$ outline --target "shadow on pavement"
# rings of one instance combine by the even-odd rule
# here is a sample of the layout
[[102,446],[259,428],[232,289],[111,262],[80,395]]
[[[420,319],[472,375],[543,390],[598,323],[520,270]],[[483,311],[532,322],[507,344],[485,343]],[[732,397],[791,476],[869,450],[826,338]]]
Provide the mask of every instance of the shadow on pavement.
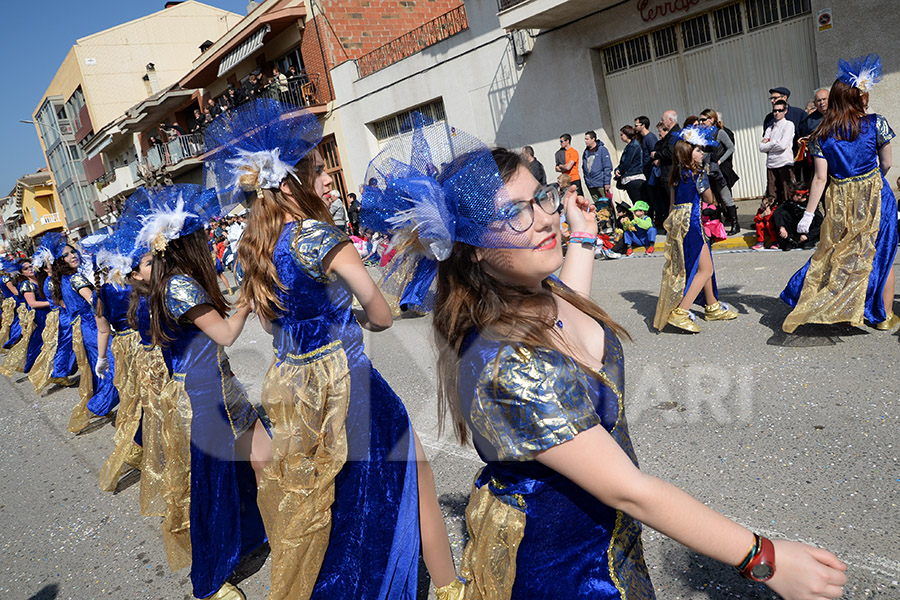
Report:
[[270,553],[270,547],[267,541],[258,548],[244,556],[231,575],[227,578],[227,582],[237,585],[241,582],[257,573],[264,565]]
[[141,472],[137,469],[133,469],[124,476],[120,478],[114,491],[114,495],[122,493],[140,480]]
[[704,600],[778,600],[779,596],[763,585],[740,577],[734,568],[710,558],[696,553],[674,541],[668,539],[663,542],[662,569],[653,571],[657,573],[662,572],[665,582],[657,575],[653,581],[658,594],[666,589],[670,582],[681,582],[691,589],[701,592]]
[[53,600],[57,598],[59,594],[59,588],[57,584],[49,584],[44,587],[34,595],[29,597],[28,600]]

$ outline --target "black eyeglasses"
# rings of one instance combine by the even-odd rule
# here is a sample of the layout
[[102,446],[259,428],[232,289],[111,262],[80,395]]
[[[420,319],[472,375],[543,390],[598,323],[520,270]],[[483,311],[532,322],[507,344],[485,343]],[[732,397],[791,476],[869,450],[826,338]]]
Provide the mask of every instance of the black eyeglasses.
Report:
[[508,225],[515,232],[522,233],[530,229],[534,222],[534,205],[537,204],[545,214],[551,215],[560,213],[563,206],[559,191],[553,186],[548,185],[542,187],[537,191],[532,199],[525,201],[514,202],[505,206],[498,212],[497,220]]

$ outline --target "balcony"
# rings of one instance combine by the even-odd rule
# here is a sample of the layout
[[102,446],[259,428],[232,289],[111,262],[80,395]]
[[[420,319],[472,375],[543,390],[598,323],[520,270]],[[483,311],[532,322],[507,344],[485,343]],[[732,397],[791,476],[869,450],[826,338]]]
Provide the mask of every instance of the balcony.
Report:
[[617,4],[620,0],[498,0],[498,15],[501,27],[508,30],[519,29],[548,29],[566,24]]
[[[399,61],[415,54],[469,28],[464,4],[442,15],[403,35],[357,59],[357,65],[360,77],[366,77]],[[502,2],[513,0],[498,0]]]
[[39,236],[48,231],[59,229],[65,227],[64,221],[59,213],[50,213],[40,217],[37,221],[36,221],[26,226],[28,236],[34,238]]
[[140,178],[135,175],[136,171],[131,165],[117,167],[114,171],[104,173],[104,175],[95,182],[98,190],[98,199],[101,201],[107,201],[120,194],[132,192],[140,183]]

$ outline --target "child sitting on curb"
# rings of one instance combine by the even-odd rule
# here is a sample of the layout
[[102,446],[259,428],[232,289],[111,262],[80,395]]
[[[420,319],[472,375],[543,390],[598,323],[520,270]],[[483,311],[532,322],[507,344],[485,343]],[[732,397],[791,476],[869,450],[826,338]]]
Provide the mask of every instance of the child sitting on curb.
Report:
[[760,206],[754,219],[754,222],[757,234],[757,243],[751,248],[755,250],[761,250],[765,248],[765,236],[767,232],[770,239],[770,248],[778,248],[778,237],[777,232],[773,218],[773,214],[777,204],[775,198],[767,197],[763,197]]
[[649,209],[649,205],[643,201],[637,201],[630,210],[632,214],[631,218],[623,218],[622,223],[626,248],[626,256],[632,255],[634,245],[643,246],[647,247],[646,254],[652,254],[655,249],[656,230],[651,219],[646,214]]
[[711,203],[702,202],[701,219],[705,233],[711,243],[726,239],[727,235],[725,228],[720,218],[720,211],[718,206],[715,202]]

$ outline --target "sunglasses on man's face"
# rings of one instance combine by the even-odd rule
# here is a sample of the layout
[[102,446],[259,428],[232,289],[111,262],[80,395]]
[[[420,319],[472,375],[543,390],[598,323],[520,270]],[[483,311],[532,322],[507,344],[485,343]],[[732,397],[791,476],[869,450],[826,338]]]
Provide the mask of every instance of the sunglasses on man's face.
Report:
[[785,113],[786,111],[786,109],[775,109],[774,108],[773,113]]

